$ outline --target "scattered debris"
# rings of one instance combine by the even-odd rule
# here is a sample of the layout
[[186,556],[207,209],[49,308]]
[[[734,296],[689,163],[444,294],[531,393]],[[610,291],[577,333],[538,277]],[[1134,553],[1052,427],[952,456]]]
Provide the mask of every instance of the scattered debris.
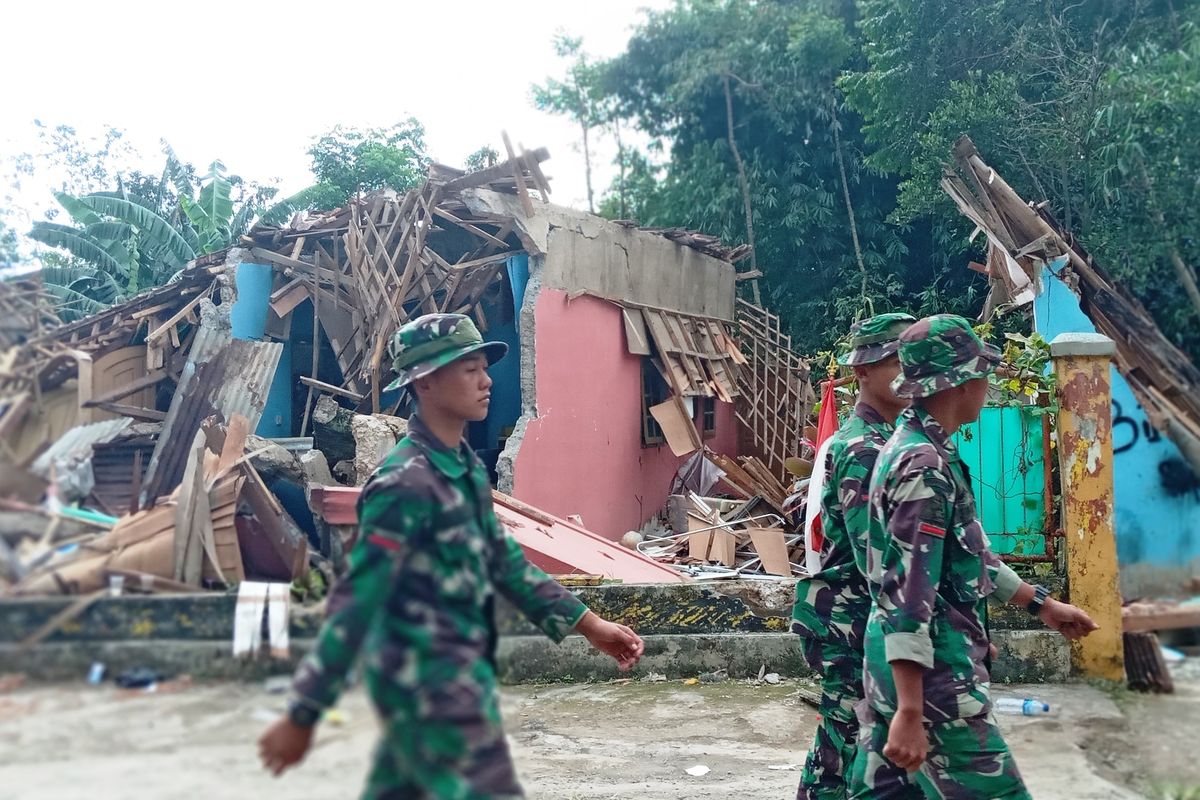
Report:
[[1122,629],[1127,633],[1200,627],[1200,601],[1194,600],[1189,602],[1167,601],[1138,601],[1125,605],[1122,609]]
[[688,774],[694,777],[702,777],[706,775],[711,771],[710,768],[705,765],[700,764],[688,768],[684,771]]
[[648,672],[641,680],[645,682],[653,683],[664,682],[668,680],[667,676],[664,674],[652,672]]
[[1164,652],[1155,633],[1147,631],[1127,632],[1122,635],[1127,682],[1129,687],[1137,691],[1161,693],[1174,693],[1174,682],[1167,664]]
[[781,764],[777,765],[768,765],[768,770],[791,771],[800,768],[801,764]]
[[168,679],[166,675],[156,670],[144,667],[139,667],[123,671],[114,678],[114,682],[118,687],[126,689],[141,688],[148,688]]
[[101,662],[93,662],[89,669],[87,677],[87,683],[91,685],[98,685],[103,682],[106,670],[105,665]]
[[713,672],[704,673],[699,676],[699,682],[707,684],[711,684],[724,682],[728,679],[728,675],[726,669],[720,669]]
[[637,550],[696,579],[789,577],[803,573],[803,536],[794,530],[790,519],[770,509],[777,507],[758,494],[745,502],[699,496],[693,492],[684,503],[675,503],[670,517],[673,525],[687,526],[671,534],[647,539],[636,544]]
[[801,686],[796,690],[796,694],[801,701],[815,708],[819,709],[821,705],[821,695],[820,691],[809,687]]

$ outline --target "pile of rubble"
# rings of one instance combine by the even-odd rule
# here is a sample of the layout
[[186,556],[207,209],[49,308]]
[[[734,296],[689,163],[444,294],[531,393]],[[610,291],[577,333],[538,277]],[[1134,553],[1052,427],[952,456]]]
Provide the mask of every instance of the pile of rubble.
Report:
[[[671,533],[628,541],[640,552],[696,579],[782,579],[805,574],[804,561],[805,544],[800,525],[812,461],[796,457],[788,460],[789,473],[796,479],[789,488],[780,483],[758,458],[744,456],[737,460],[704,449],[698,452],[681,468],[675,485],[682,493],[671,495],[665,515]],[[811,442],[804,452],[811,460]],[[722,486],[728,490],[717,494]]]
[[[498,493],[498,515],[539,566],[554,574],[607,574],[620,562],[622,580],[675,581],[700,573],[791,575],[801,543],[788,507],[789,488],[780,482],[783,460],[795,449],[811,399],[807,364],[792,352],[775,316],[745,303],[734,312],[737,275],[731,265],[748,251],[681,229],[632,230],[548,205],[543,150],[521,151],[499,165],[472,173],[434,164],[425,184],[402,195],[387,190],[355,198],[340,210],[296,215],[285,227],[259,226],[229,249],[200,257],[166,284],[82,318],[59,316],[37,281],[0,282],[0,593],[93,595],[116,583],[148,591],[219,589],[239,584],[308,582],[337,575],[354,535],[356,490],[406,431],[401,393],[388,392],[387,341],[403,323],[428,312],[469,314],[482,331],[516,324],[528,278],[508,271],[513,262],[535,257],[552,261],[571,297],[589,294],[619,304],[629,352],[659,371],[672,396],[648,409],[675,455],[697,452],[681,472],[680,495],[687,503],[671,543],[645,543],[648,559],[586,529],[578,519],[562,519]],[[736,461],[706,448],[692,411],[696,397],[733,405],[758,454]],[[640,251],[642,269],[619,268],[629,286],[611,286],[608,252],[594,251],[591,263],[572,257],[604,224],[614,252]],[[648,303],[666,281],[654,279],[665,239],[685,249],[671,278],[674,294],[701,297],[667,308]],[[525,407],[511,409],[518,422],[488,442],[494,459],[524,416]],[[721,316],[707,315],[709,295],[728,303]],[[712,499],[718,480],[733,500]]]

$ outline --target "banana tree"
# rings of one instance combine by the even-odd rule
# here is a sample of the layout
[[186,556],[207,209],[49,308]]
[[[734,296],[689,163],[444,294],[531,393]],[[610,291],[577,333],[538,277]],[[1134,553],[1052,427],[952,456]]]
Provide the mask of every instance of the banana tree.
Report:
[[45,221],[35,222],[30,238],[70,255],[44,258],[52,266],[44,271],[44,282],[66,307],[68,317],[81,309],[85,314],[151,287],[164,284],[192,259],[232,244],[263,212],[264,202],[274,192],[262,189],[246,200],[234,202],[234,188],[241,185],[239,177],[229,176],[222,161],[214,161],[196,185],[193,173],[164,142],[166,161],[159,184],[132,195],[120,181],[116,192],[97,192],[77,197],[60,192],[55,196],[74,224]]

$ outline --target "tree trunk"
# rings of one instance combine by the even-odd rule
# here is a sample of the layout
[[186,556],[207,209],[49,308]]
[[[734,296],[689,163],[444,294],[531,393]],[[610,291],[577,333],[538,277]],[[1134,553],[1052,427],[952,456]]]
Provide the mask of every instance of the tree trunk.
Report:
[[621,219],[628,219],[628,202],[625,179],[626,173],[626,166],[624,158],[624,151],[621,136],[620,119],[614,117],[614,135],[618,149],[618,187],[620,214]]
[[[730,77],[727,72],[722,78],[726,105],[728,141],[737,170],[742,195],[747,235],[747,243],[750,247],[750,259],[751,271],[757,270],[757,263],[753,221],[751,194],[745,169],[734,135],[734,123]],[[762,306],[758,282],[756,278],[751,280],[752,295],[755,305]]]
[[590,213],[595,213],[593,198],[592,177],[592,168],[590,156],[589,133],[587,123],[581,120],[582,140],[585,163],[585,174],[588,209]]
[[852,241],[856,259],[861,278],[860,294],[864,305],[873,314],[873,304],[868,294],[868,275],[863,259],[858,235],[855,215],[848,186],[848,182],[839,130],[840,124],[835,108],[833,108],[832,125],[834,135],[836,156],[838,164],[845,203],[849,222]]
[[1200,316],[1200,292],[1193,272],[1183,259],[1169,233],[1164,214],[1155,199],[1151,181],[1143,163],[1139,162],[1139,171],[1143,188],[1147,194],[1147,200],[1157,227],[1166,247],[1168,257],[1189,299],[1196,314]]

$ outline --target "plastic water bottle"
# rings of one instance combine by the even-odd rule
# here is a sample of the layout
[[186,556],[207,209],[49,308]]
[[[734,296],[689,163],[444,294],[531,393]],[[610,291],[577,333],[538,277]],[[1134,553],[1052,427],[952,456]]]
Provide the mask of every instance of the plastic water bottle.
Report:
[[1039,700],[1028,698],[999,698],[993,702],[993,710],[997,713],[1030,716],[1046,715],[1050,713],[1050,705]]

